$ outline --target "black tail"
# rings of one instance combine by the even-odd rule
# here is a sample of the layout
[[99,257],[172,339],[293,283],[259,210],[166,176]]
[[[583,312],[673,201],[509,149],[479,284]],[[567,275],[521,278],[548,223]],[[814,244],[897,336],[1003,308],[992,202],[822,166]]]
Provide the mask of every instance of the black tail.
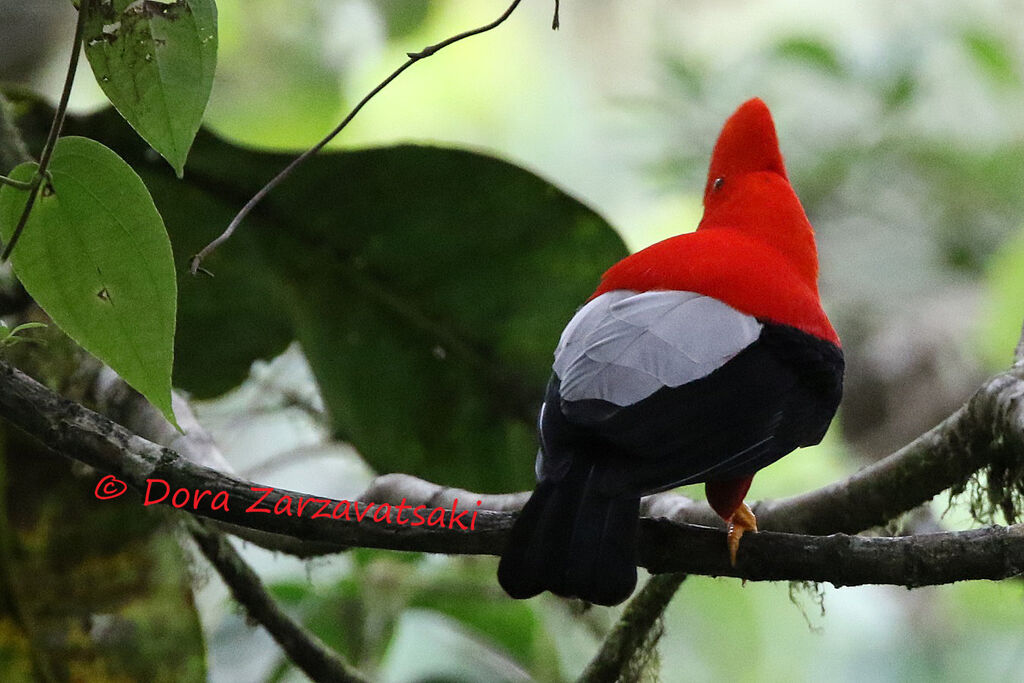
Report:
[[498,570],[499,582],[508,594],[517,599],[528,598],[547,590],[564,597],[576,597],[596,604],[613,605],[624,601],[635,588],[639,499],[610,497],[598,491],[592,466],[575,463],[564,478],[557,482],[549,480],[540,483],[516,520]]

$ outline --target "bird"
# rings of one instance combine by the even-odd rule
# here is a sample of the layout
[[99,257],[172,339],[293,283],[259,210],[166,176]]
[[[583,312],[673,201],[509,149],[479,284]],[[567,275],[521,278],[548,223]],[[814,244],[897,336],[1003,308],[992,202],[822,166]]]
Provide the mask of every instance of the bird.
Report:
[[618,605],[636,589],[640,497],[689,484],[704,483],[708,503],[728,526],[726,549],[734,567],[742,534],[757,531],[756,517],[744,501],[756,472],[798,448],[822,441],[842,397],[844,358],[840,340],[821,304],[818,287],[818,261],[813,229],[788,178],[770,110],[760,98],[747,100],[727,119],[713,149],[703,197],[704,212],[696,230],[671,237],[624,258],[605,272],[595,291],[568,322],[555,349],[552,370],[538,418],[539,448],[535,466],[537,486],[515,520],[498,567],[498,582],[512,598],[526,599],[545,591],[599,605]]

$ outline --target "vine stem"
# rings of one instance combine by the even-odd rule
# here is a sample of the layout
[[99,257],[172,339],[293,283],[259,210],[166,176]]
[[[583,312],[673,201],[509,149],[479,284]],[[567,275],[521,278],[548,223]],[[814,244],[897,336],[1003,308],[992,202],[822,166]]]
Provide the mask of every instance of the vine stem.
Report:
[[18,181],[6,176],[0,175],[0,185],[7,185],[22,190],[28,190],[32,188],[32,181]]
[[48,135],[41,153],[37,169],[27,188],[29,192],[27,201],[10,240],[0,257],[0,262],[6,262],[20,237],[39,193],[39,188],[43,180],[49,178],[47,171],[56,143],[62,128],[80,56],[86,14],[84,3],[79,3],[78,15],[69,65],[60,99]]
[[407,53],[408,59],[362,98],[342,121],[321,140],[294,159],[255,194],[248,201],[219,236],[191,258],[189,270],[193,276],[201,271],[210,275],[208,270],[201,268],[202,261],[231,237],[240,224],[259,202],[263,200],[270,192],[286,179],[306,160],[317,153],[330,142],[348,125],[367,103],[413,64],[435,54],[445,47],[460,41],[495,29],[507,20],[519,5],[522,0],[513,0],[506,10],[495,20],[487,24],[458,34],[416,52]]

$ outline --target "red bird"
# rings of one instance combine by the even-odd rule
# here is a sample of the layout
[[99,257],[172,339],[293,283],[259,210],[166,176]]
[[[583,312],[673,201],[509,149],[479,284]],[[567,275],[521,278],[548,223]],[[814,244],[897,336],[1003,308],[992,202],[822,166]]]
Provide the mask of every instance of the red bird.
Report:
[[728,543],[733,564],[742,532],[756,529],[756,519],[743,500],[757,471],[799,447],[817,444],[823,437],[841,399],[844,361],[839,339],[822,308],[817,287],[818,263],[812,228],[787,177],[770,111],[759,98],[744,103],[727,121],[713,151],[704,197],[705,213],[696,231],[668,239],[621,260],[605,273],[597,290],[569,322],[554,353],[553,372],[539,416],[540,448],[536,465],[538,485],[517,519],[498,570],[499,583],[514,598],[529,598],[543,591],[605,605],[623,602],[635,588],[639,502],[642,495],[704,481],[709,504],[729,525]]

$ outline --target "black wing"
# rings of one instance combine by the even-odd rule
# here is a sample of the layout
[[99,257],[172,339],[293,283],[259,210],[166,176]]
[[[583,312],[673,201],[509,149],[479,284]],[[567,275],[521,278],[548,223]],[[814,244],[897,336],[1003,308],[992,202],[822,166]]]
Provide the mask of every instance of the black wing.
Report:
[[559,479],[575,458],[592,459],[602,473],[600,487],[607,493],[639,495],[697,482],[736,478],[750,475],[799,447],[818,443],[824,435],[841,398],[844,361],[840,347],[791,327],[760,320],[763,326],[759,338],[710,374],[677,387],[664,387],[632,405],[620,406],[600,399],[564,400],[557,375],[550,380],[540,422],[542,446],[537,477]]

